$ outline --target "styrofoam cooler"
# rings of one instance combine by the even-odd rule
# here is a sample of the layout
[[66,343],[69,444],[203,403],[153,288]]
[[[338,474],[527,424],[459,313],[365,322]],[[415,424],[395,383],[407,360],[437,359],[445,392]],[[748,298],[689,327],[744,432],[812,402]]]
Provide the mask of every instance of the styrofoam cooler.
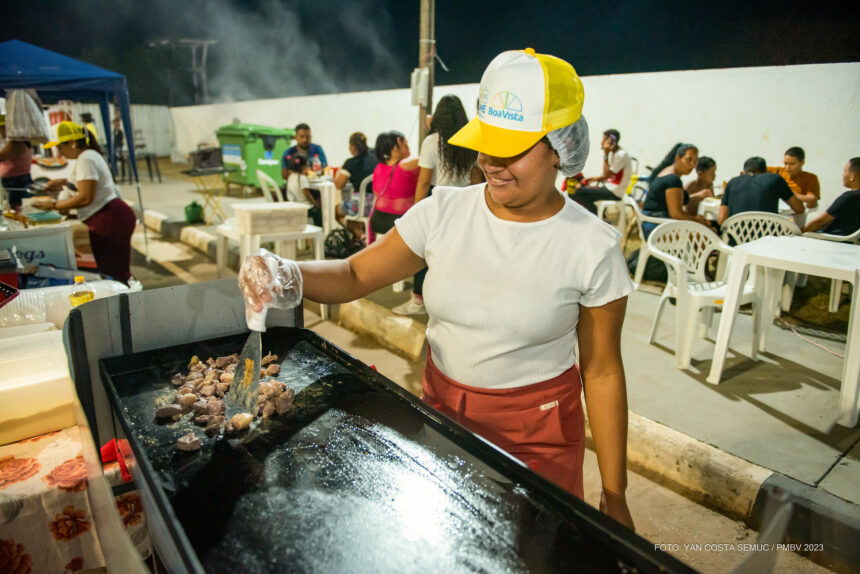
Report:
[[267,203],[254,203],[232,204],[235,215],[236,226],[239,233],[248,234],[277,233],[305,230],[307,223],[309,204],[295,202]]
[[[19,295],[0,310],[0,327],[8,327],[47,322],[53,323],[57,328],[61,329],[72,307],[69,296],[77,287],[73,285],[57,286],[22,290]],[[95,299],[132,291],[125,284],[111,280],[100,280],[98,281],[89,281],[85,284],[93,290]]]

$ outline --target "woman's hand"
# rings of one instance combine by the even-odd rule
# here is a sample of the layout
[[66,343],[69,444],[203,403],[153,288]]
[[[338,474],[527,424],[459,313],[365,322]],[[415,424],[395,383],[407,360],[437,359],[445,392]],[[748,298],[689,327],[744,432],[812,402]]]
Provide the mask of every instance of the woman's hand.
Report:
[[696,222],[706,226],[706,227],[710,227],[710,224],[709,220],[702,215],[696,215],[694,218]]
[[601,493],[601,497],[599,506],[599,510],[629,529],[635,532],[635,526],[627,504],[625,495],[613,493],[604,489]]
[[272,291],[278,288],[277,284],[272,287],[273,277],[263,256],[257,255],[252,255],[245,258],[240,268],[238,280],[239,286],[247,307],[256,312],[262,311],[264,304],[272,302],[273,298]]
[[36,208],[45,211],[50,211],[54,209],[57,201],[51,200],[39,200],[41,201],[32,202],[31,205]]
[[60,191],[66,183],[67,179],[54,179],[48,181],[45,185],[44,189],[47,191]]

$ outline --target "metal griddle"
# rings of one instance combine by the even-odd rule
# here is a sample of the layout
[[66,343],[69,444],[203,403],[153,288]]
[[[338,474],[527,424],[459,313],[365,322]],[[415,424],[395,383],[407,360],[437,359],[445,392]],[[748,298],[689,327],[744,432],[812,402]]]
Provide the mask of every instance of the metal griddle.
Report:
[[[154,540],[171,540],[168,566],[172,572],[640,572],[693,572],[689,568],[532,472],[512,458],[428,406],[381,375],[307,329],[281,327],[263,333],[263,352],[277,353],[282,368],[278,378],[297,392],[295,414],[262,422],[243,439],[208,438],[187,416],[169,426],[154,423],[155,404],[175,392],[169,377],[186,367],[191,355],[218,357],[240,351],[245,333],[100,360],[100,373],[117,421],[128,438],[136,458],[135,478],[144,496],[149,523],[167,529],[153,534]],[[194,454],[175,452],[175,440],[191,429],[202,437],[203,448]]]

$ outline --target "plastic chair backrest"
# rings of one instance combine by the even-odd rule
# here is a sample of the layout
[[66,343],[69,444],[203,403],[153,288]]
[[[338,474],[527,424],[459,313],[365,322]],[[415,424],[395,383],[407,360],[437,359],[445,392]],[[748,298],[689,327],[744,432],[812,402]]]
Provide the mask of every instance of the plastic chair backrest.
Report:
[[261,188],[264,198],[269,202],[277,203],[282,201],[282,197],[278,188],[277,184],[273,178],[258,168],[256,171],[257,178]]
[[361,221],[367,219],[364,215],[366,207],[366,188],[371,184],[373,177],[372,173],[361,181],[358,192],[359,197],[358,204],[358,209],[356,215],[352,216],[347,216],[346,219],[353,220],[357,220]]
[[727,243],[734,242],[737,246],[766,236],[787,236],[800,235],[800,229],[795,223],[783,216],[767,212],[752,211],[739,213],[728,218],[721,227],[722,240]]
[[[705,272],[707,258],[716,249],[723,249],[727,248],[716,234],[705,226],[697,222],[682,220],[673,220],[661,224],[652,231],[648,239],[649,248],[652,252],[665,254],[678,258],[686,269],[686,273],[694,280],[703,283],[708,281]],[[673,280],[671,266],[667,266],[671,280],[678,285],[677,279]]]

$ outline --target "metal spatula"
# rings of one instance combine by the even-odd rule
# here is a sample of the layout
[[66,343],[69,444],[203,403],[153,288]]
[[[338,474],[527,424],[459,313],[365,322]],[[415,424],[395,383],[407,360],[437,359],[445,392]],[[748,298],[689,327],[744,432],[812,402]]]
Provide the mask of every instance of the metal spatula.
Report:
[[262,359],[261,336],[260,331],[251,331],[240,355],[239,360],[229,392],[225,398],[244,410],[255,413],[259,391],[261,359]]

